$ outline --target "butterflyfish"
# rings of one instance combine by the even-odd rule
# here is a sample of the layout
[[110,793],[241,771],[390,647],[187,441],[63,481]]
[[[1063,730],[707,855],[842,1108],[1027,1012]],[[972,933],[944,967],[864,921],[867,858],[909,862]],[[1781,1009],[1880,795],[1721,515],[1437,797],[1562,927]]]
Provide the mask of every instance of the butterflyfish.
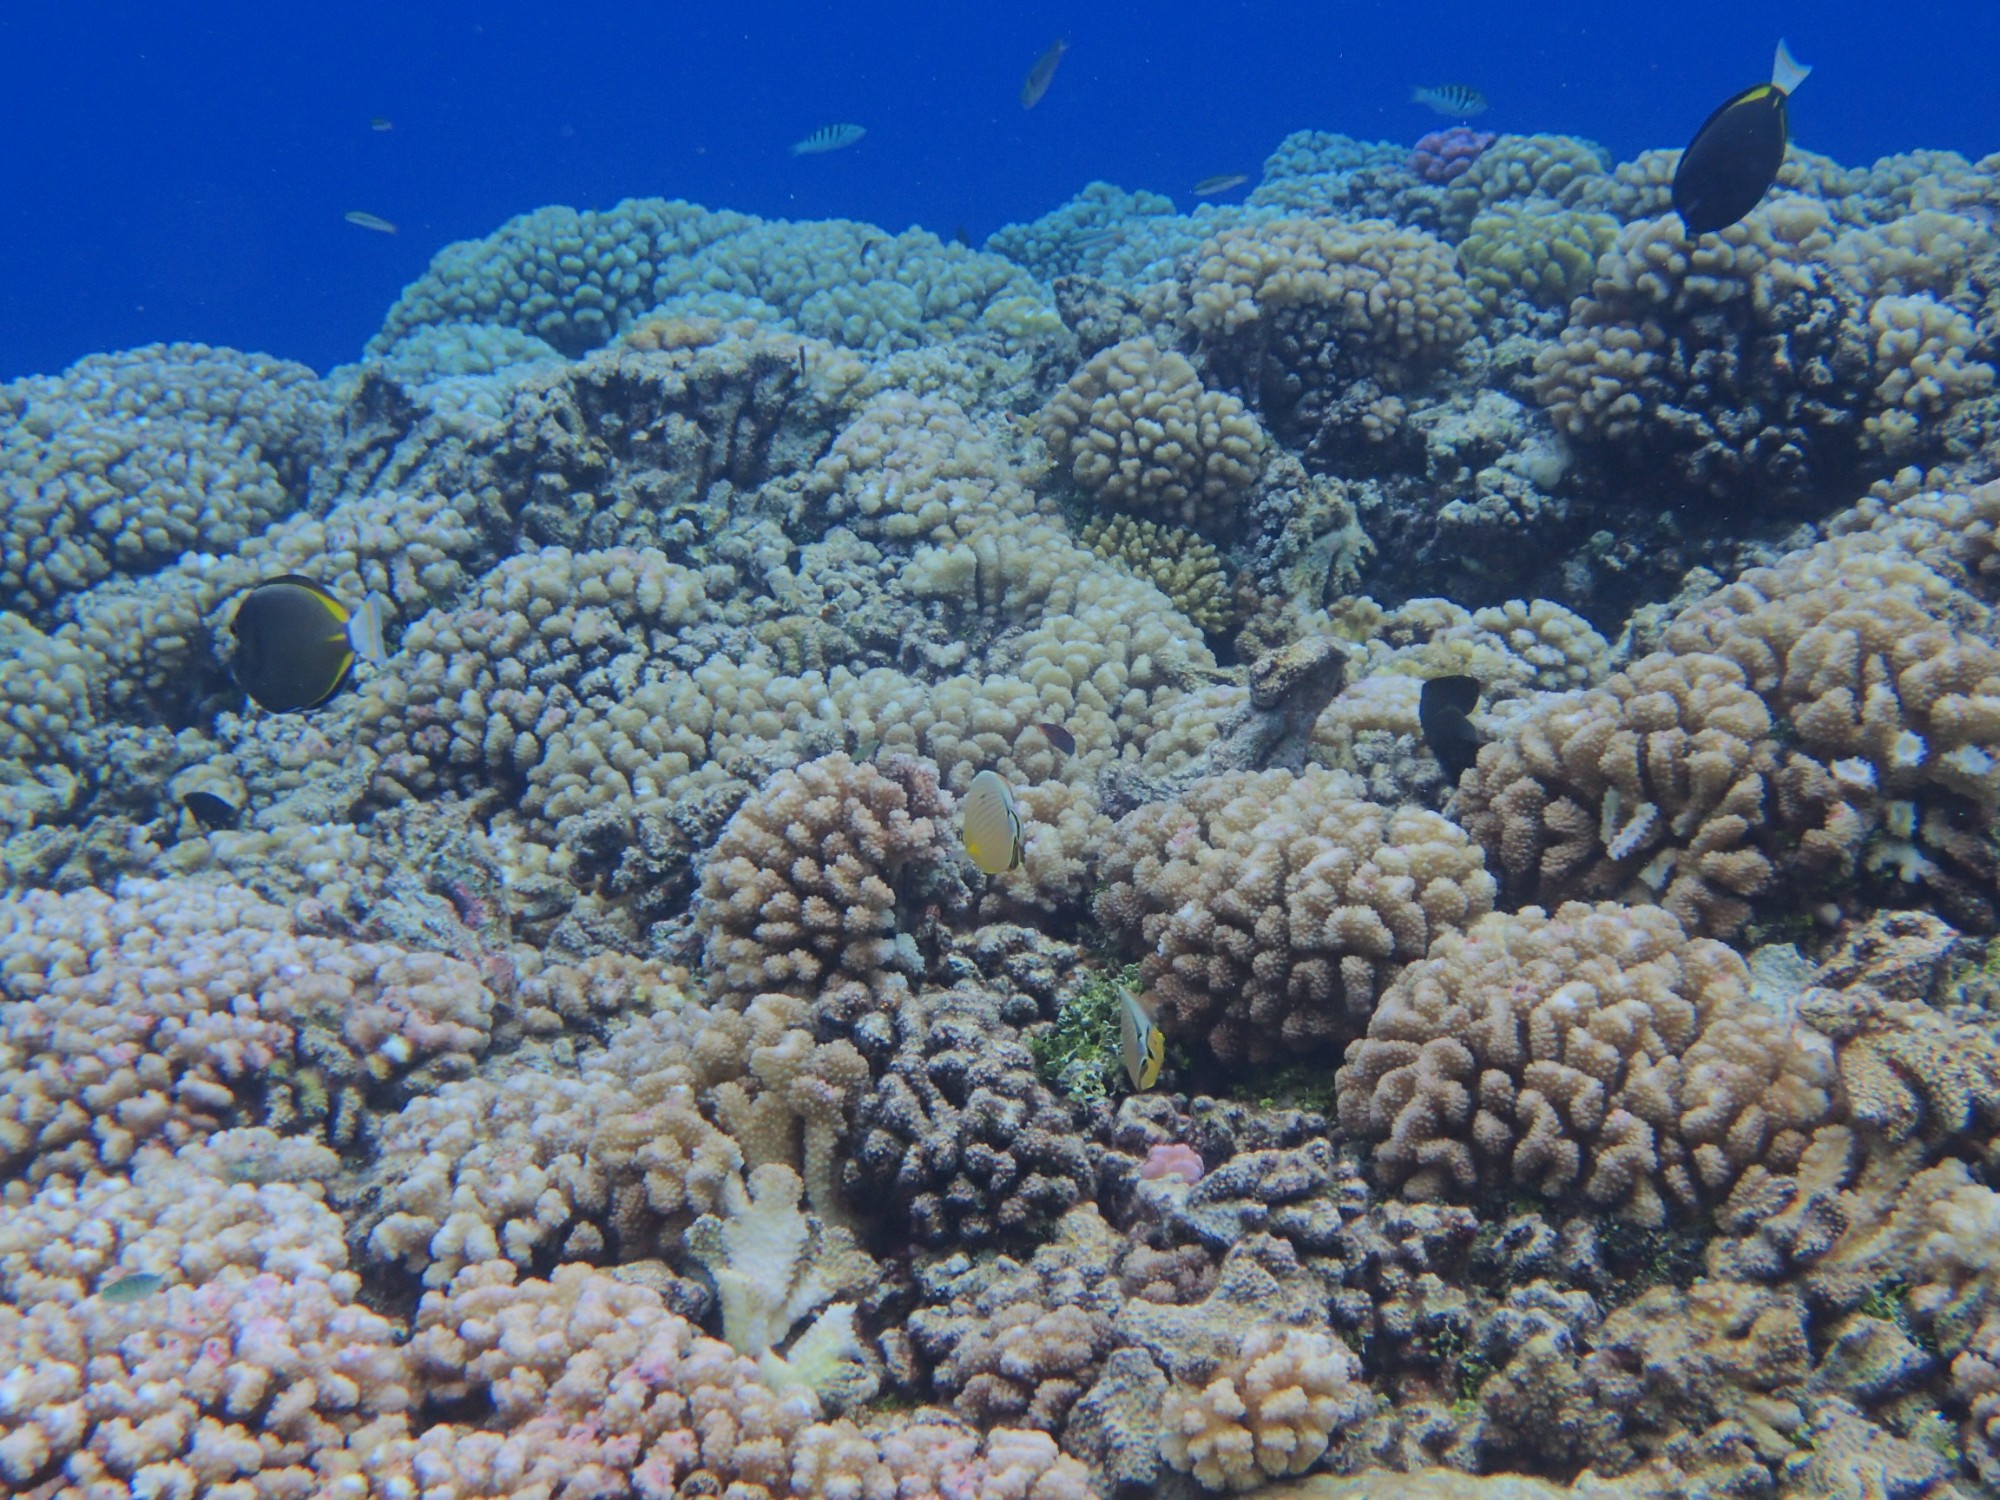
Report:
[[310,579],[288,574],[253,588],[238,605],[231,627],[238,645],[233,669],[238,683],[260,706],[273,713],[312,708],[332,698],[350,676],[357,657],[373,661],[384,659],[383,629],[389,606],[380,594],[371,593],[358,610],[350,611],[341,601]]
[[1018,868],[1024,859],[1024,830],[1012,790],[997,773],[986,769],[975,776],[964,798],[962,832],[966,852],[983,872],[996,876]]
[[1812,70],[1792,57],[1784,40],[1778,42],[1771,80],[1742,91],[1720,105],[1702,125],[1680,158],[1672,184],[1672,204],[1690,236],[1720,231],[1741,220],[1764,198],[1782,168],[1788,141],[1788,97]]
[[396,224],[372,213],[358,210],[346,212],[344,219],[351,224],[375,232],[391,235],[398,234],[398,228]]
[[1036,61],[1025,79],[1021,93],[1021,104],[1024,109],[1032,109],[1046,93],[1067,48],[1066,41],[1058,39]]
[[790,147],[790,155],[797,156],[826,153],[849,147],[859,142],[867,133],[865,127],[849,123],[836,123],[821,127]]
[[1440,115],[1463,119],[1482,114],[1488,107],[1488,101],[1478,89],[1462,84],[1446,84],[1435,86],[1413,86],[1410,97],[1412,103],[1424,105]]
[[1481,741],[1468,716],[1478,702],[1481,684],[1471,676],[1454,675],[1425,680],[1420,693],[1419,723],[1426,742],[1442,768],[1449,785],[1455,788],[1463,772],[1475,762]]
[[1165,1052],[1165,1038],[1152,1016],[1130,990],[1121,987],[1121,1049],[1124,1065],[1136,1091],[1146,1091],[1157,1083],[1163,1067]]

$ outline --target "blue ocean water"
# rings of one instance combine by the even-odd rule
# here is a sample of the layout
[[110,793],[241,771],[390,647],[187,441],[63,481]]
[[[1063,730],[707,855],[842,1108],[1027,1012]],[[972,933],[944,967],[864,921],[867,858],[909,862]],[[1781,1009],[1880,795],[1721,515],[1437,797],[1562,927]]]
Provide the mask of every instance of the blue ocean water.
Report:
[[[1950,148],[1975,158],[2000,147],[2000,102],[1989,73],[2000,46],[2000,5],[1712,0],[1639,7],[1566,0],[1529,7],[1471,0],[967,5],[733,3],[728,5],[357,1],[337,7],[105,3],[23,4],[0,11],[0,119],[8,162],[0,205],[0,378],[58,369],[89,351],[189,338],[280,354],[324,368],[355,356],[398,290],[448,241],[486,234],[509,216],[550,202],[599,207],[633,194],[675,197],[774,217],[844,217],[984,235],[1047,210],[1095,178],[1175,196],[1209,174],[1249,173],[1288,131],[1309,127],[1405,142],[1445,122],[1407,99],[1412,83],[1466,82],[1491,98],[1482,129],[1580,133],[1625,158],[1651,146],[1680,146],[1716,101],[1764,75],[1779,34],[1817,70],[1794,107],[1795,140],[1849,164],[1916,147]],[[836,120],[868,128],[860,146],[827,156],[791,158],[787,144]],[[1051,90],[1033,112],[1019,106],[1021,78],[1056,37],[1071,44]],[[353,209],[399,225],[393,238],[344,222]]]

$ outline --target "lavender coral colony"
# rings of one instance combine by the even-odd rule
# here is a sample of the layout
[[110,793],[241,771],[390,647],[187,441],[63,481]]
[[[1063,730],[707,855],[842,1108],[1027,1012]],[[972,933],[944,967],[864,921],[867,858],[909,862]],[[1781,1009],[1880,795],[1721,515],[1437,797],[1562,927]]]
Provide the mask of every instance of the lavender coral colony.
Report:
[[1769,190],[1726,225],[1671,152],[1615,163],[1588,141],[1454,127],[1392,147],[1312,131],[1283,141],[1240,202],[1174,203],[1102,184],[977,248],[845,222],[779,223],[662,200],[539,210],[437,255],[356,362],[331,373],[198,344],[142,347],[0,389],[0,1490],[41,1500],[372,1500],[1197,1496],[1969,1497],[2000,1481],[2000,836],[2000,163],[1929,152],[1849,168],[1793,147]]

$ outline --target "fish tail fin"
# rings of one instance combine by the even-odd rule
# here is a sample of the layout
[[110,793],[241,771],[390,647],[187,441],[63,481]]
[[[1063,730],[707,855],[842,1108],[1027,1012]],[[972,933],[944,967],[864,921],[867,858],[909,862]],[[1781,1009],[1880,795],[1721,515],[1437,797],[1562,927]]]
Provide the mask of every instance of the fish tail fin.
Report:
[[349,643],[358,656],[373,663],[384,660],[387,654],[384,641],[384,629],[391,607],[388,600],[378,592],[371,592],[349,621],[348,628]]
[[1790,52],[1787,43],[1781,38],[1777,45],[1772,78],[1773,85],[1782,93],[1789,95],[1812,71],[1811,65],[1800,63]]
[[1412,85],[1410,92],[1410,103],[1426,103],[1429,90],[1426,86]]

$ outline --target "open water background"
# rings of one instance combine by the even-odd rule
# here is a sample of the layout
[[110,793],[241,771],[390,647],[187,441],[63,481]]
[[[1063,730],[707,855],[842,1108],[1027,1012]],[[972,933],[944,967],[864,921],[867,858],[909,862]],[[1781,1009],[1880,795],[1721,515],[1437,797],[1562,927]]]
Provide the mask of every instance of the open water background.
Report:
[[[446,241],[487,234],[511,215],[555,201],[587,208],[652,194],[784,218],[846,217],[983,238],[1004,222],[1040,215],[1095,178],[1169,193],[1184,210],[1200,177],[1258,168],[1286,132],[1310,127],[1405,143],[1446,122],[1407,100],[1412,83],[1470,83],[1492,100],[1481,129],[1581,133],[1626,158],[1649,146],[1682,144],[1716,102],[1766,74],[1780,33],[1816,71],[1793,106],[1795,140],[1849,164],[1916,147],[1952,148],[1974,158],[2000,149],[2000,4],[1734,0],[1650,5],[1451,0],[1218,0],[1214,3],[889,3],[351,0],[336,4],[41,2],[0,7],[0,378],[59,369],[87,352],[173,338],[239,346],[327,366],[355,357],[394,296]],[[1023,112],[1017,94],[1031,62],[1057,36],[1071,48],[1042,104]],[[857,148],[794,160],[788,143],[836,120],[869,129]],[[397,222],[394,238],[345,223],[354,208]]]

